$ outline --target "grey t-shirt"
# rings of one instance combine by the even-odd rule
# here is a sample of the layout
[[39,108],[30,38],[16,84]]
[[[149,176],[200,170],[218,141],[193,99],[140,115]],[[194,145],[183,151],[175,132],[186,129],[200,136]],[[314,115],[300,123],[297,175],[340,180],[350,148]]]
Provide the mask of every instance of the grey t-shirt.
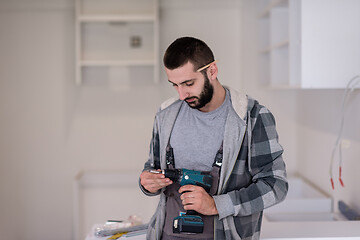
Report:
[[[190,108],[186,103],[182,105],[171,134],[170,143],[174,151],[175,167],[201,171],[211,171],[217,153],[223,140],[224,130],[227,113],[231,104],[228,90],[226,90],[226,95],[225,100],[221,106],[215,110],[210,112],[202,112],[198,110]],[[213,239],[214,234],[213,223],[213,216],[203,216],[204,226],[204,232],[201,234],[177,234],[172,232],[172,221],[179,213],[184,211],[181,203],[180,196],[177,192],[176,187],[166,189],[171,192],[166,207],[165,225],[162,240],[187,239],[199,239],[206,240]]]
[[215,110],[210,112],[202,112],[196,109],[190,108],[187,104],[183,104],[178,115],[173,129],[171,134],[170,143],[174,151],[175,165],[176,168],[184,168],[201,171],[210,171],[212,168],[216,154],[220,147],[223,140],[224,131],[226,118],[229,107],[231,105],[229,92],[226,88],[226,95],[225,100],[221,106]]

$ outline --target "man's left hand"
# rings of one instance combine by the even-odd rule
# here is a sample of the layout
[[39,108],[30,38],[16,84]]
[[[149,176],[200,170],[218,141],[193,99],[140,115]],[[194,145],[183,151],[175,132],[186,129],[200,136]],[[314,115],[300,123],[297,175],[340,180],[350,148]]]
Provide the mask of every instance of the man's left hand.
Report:
[[180,197],[185,210],[194,210],[204,215],[214,215],[218,214],[218,213],[214,200],[202,187],[193,185],[185,185],[181,187],[180,186],[179,193],[182,193],[181,197]]

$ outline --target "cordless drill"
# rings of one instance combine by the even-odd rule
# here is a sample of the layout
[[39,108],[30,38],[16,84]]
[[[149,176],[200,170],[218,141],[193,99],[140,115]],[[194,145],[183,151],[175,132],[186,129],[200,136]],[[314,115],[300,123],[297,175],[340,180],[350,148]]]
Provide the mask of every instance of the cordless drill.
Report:
[[192,170],[181,168],[183,169],[166,169],[162,170],[162,173],[166,176],[164,177],[168,178],[174,182],[177,182],[182,186],[190,184],[190,185],[194,185],[202,187],[208,192],[210,191],[212,184],[213,179],[209,172]]
[[[182,168],[183,169],[165,169],[160,171],[162,172],[152,171],[153,172],[160,173],[164,174],[166,178],[168,178],[174,182],[178,183],[182,186],[190,184],[190,185],[194,185],[199,186],[203,188],[208,192],[210,191],[212,185],[213,179],[212,175],[208,172],[191,170]],[[189,233],[203,233],[204,224],[202,219],[197,212],[193,210],[186,211],[186,213],[174,218],[173,223],[173,233],[180,233],[184,232]]]

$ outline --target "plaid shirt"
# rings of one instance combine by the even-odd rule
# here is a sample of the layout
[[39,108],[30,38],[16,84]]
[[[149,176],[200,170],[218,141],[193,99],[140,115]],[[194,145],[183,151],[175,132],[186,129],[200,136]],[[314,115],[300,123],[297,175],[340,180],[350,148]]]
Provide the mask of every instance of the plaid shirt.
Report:
[[[255,100],[229,88],[232,105],[232,109],[229,112],[226,120],[223,147],[223,161],[217,194],[213,197],[219,214],[214,221],[214,239],[259,239],[262,219],[262,213],[264,209],[280,202],[285,198],[288,188],[285,165],[282,156],[283,150],[278,141],[278,137],[275,126],[275,120],[270,111]],[[166,168],[166,146],[169,140],[172,128],[181,105],[186,103],[177,99],[171,99],[163,103],[155,118],[153,130],[153,136],[151,140],[149,158],[145,165],[143,170]],[[162,190],[155,194],[149,193],[140,185],[143,192],[149,196],[161,194],[159,204],[156,211],[149,224],[147,239],[160,239],[164,223],[166,198]]]

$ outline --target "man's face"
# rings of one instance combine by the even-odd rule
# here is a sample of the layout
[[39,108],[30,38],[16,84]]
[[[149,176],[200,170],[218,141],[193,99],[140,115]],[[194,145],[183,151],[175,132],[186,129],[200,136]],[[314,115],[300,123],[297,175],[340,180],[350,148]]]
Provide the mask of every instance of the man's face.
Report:
[[211,101],[213,94],[213,87],[210,82],[209,79],[199,72],[195,72],[192,64],[189,62],[181,67],[171,70],[165,68],[166,73],[168,77],[168,81],[173,84],[179,95],[179,99],[186,101],[188,105],[192,108],[199,109],[203,108],[205,105]]

